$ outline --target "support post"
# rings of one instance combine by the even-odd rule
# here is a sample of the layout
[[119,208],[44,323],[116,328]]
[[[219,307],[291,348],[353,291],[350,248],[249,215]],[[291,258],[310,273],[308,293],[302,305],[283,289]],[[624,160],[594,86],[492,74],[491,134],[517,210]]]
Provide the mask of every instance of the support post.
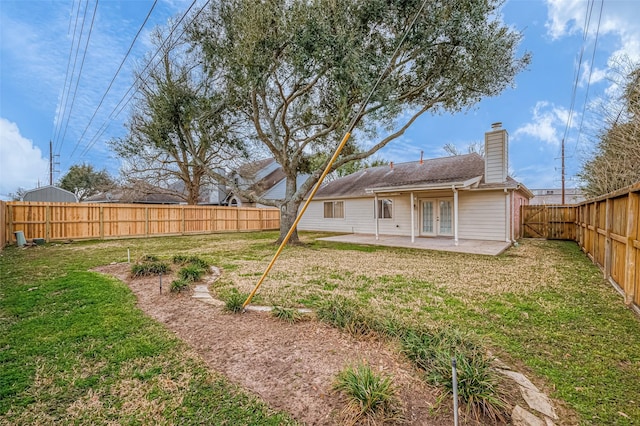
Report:
[[625,293],[625,304],[630,305],[634,302],[636,295],[635,293],[638,286],[637,282],[640,278],[636,274],[636,253],[637,249],[634,244],[638,233],[640,214],[640,194],[636,192],[630,191],[628,195],[627,206],[626,247],[626,259],[625,276],[623,288]]
[[[605,207],[605,236],[603,270],[604,278],[608,280],[611,276],[611,239],[612,217],[613,209],[612,207],[613,201],[607,197]],[[596,262],[597,256],[597,240],[599,239],[597,231],[597,221],[596,223],[596,242],[594,242],[594,262]],[[592,203],[596,210],[599,203]],[[597,217],[598,213],[596,213],[596,221]]]
[[375,236],[376,240],[379,240],[379,228],[378,201],[378,197],[377,193],[375,194],[374,195],[374,208],[375,228]]
[[[414,243],[415,241],[415,207],[414,203],[415,203],[414,193],[412,191],[410,194],[411,221],[411,242]],[[376,210],[377,208],[377,202],[376,204]]]
[[454,201],[453,205],[454,215],[454,246],[458,246],[459,242],[458,229],[458,190],[454,187],[452,187],[454,195]]

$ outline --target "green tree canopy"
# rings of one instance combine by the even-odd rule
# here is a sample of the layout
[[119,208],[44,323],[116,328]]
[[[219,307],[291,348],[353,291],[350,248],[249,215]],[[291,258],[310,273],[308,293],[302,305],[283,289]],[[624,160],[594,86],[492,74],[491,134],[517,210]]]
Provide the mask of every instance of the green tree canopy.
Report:
[[[278,202],[281,212],[281,237],[289,230],[305,196],[318,180],[322,170],[317,170],[298,188],[295,179],[303,170],[309,156],[324,155],[326,163],[344,135],[351,119],[358,123],[352,140],[332,168],[336,169],[347,163],[368,157],[405,132],[418,117],[425,113],[455,112],[471,107],[484,97],[497,95],[514,82],[514,76],[529,63],[529,54],[518,56],[516,52],[521,35],[502,22],[498,10],[501,0],[442,0],[437,2],[418,0],[278,0],[263,2],[248,0],[210,2],[209,10],[197,19],[191,33],[192,42],[202,51],[206,69],[217,76],[226,96],[227,108],[242,125],[234,129],[259,150],[267,151],[282,167],[287,179],[285,200]],[[380,83],[365,106],[365,100],[380,76]],[[253,199],[265,204],[274,204],[274,200],[265,200],[253,195]]]
[[112,179],[106,170],[99,171],[95,170],[93,166],[89,164],[82,164],[80,165],[74,165],[70,167],[68,172],[62,177],[59,183],[59,187],[68,191],[72,192],[77,196],[79,201],[85,200],[89,197],[112,188],[114,184]]
[[181,39],[164,39],[164,30],[158,29],[152,38],[160,53],[160,62],[154,65],[151,57],[147,62],[151,71],[138,74],[138,96],[134,111],[128,122],[128,136],[110,142],[111,147],[125,162],[122,173],[129,187],[133,188],[141,182],[167,193],[183,198],[189,204],[197,204],[202,188],[212,182],[206,170],[216,168],[222,163],[243,155],[241,144],[232,142],[229,138],[234,134],[227,129],[231,124],[226,118],[223,104],[212,78],[203,71],[196,51],[190,49]]

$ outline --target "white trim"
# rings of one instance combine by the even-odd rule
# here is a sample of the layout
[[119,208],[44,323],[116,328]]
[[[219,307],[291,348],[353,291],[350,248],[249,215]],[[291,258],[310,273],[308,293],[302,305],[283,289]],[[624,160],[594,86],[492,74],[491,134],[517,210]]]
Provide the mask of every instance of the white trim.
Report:
[[414,214],[415,208],[415,203],[414,194],[412,191],[410,194],[410,199],[411,219],[411,242],[414,243],[415,241],[415,212]]
[[432,184],[421,184],[401,186],[395,186],[371,188],[366,188],[364,193],[373,193],[375,194],[388,192],[409,191],[425,191],[443,189],[449,190],[453,187],[460,189],[465,188],[469,188],[479,183],[482,177],[481,175],[464,181],[444,183]]
[[458,229],[458,190],[454,187],[452,188],[454,195],[453,203],[454,225],[454,246],[458,246],[459,242]]
[[379,228],[378,207],[378,196],[379,195],[375,194],[374,199],[374,208],[375,228],[375,236],[376,240],[379,240]]

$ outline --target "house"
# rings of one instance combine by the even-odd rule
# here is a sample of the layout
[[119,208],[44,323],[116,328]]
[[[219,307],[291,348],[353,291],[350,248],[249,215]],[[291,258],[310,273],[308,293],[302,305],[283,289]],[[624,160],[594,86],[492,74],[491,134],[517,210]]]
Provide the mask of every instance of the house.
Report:
[[[240,166],[237,170],[230,173],[230,175],[234,180],[235,184],[241,188],[252,192],[256,195],[269,200],[284,200],[286,191],[286,177],[280,165],[276,162],[274,158],[266,158],[266,159],[250,162]],[[225,189],[228,195],[224,203],[230,206],[245,207],[273,207],[254,202],[240,194],[236,194],[230,189]],[[298,187],[307,180],[308,175],[303,174],[298,176],[296,180]]]
[[49,185],[51,186],[45,186],[30,190],[25,192],[21,200],[27,202],[63,202],[74,203],[78,202],[78,199],[74,193],[58,187]]
[[457,245],[459,239],[488,240],[512,242],[519,236],[520,206],[528,204],[533,195],[526,187],[508,176],[508,133],[496,122],[485,136],[485,158],[476,153],[397,164],[364,169],[331,182],[319,189],[299,224],[298,229],[352,233],[396,235],[411,237],[412,242],[418,237],[441,237],[452,238]]
[[[534,196],[534,198],[530,200],[530,205],[539,205],[562,204],[562,190],[557,188],[552,189],[548,188],[546,189],[530,189]],[[565,188],[565,204],[578,204],[586,200],[581,190],[576,188]]]

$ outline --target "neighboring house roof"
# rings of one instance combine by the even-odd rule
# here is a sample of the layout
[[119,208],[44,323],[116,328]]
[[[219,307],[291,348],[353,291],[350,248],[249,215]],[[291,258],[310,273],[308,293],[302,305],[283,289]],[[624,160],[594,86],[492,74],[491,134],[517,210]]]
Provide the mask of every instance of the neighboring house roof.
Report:
[[[243,180],[239,184],[241,188],[244,187],[257,196],[273,200],[280,200],[285,198],[286,182],[286,176],[280,165],[276,162],[274,158],[268,158],[247,163],[239,167],[235,174]],[[239,194],[231,194],[229,198],[235,198],[246,203],[249,199]],[[298,185],[306,181],[309,175],[299,175],[296,180]]]
[[74,193],[55,186],[46,186],[34,189],[25,192],[22,198],[23,201],[44,202],[78,202],[78,199]]
[[484,174],[485,160],[477,153],[446,157],[406,163],[392,164],[364,169],[331,182],[323,186],[317,193],[315,198],[346,198],[370,196],[373,192],[449,188],[453,185],[460,187],[472,187],[476,189],[500,189],[505,188],[514,189],[523,188],[530,194],[528,190],[510,177],[503,183],[485,184],[483,178]]

